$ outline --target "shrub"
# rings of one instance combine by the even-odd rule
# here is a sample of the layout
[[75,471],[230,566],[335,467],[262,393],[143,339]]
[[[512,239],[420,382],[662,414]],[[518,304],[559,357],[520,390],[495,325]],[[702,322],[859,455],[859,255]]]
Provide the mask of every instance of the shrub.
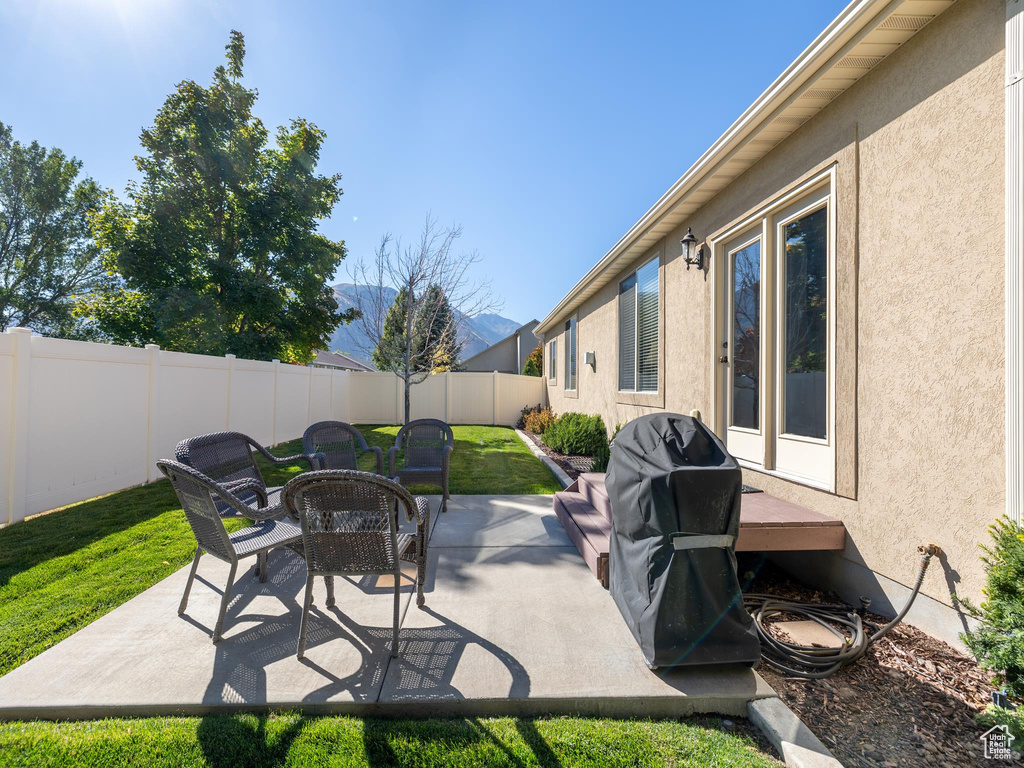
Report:
[[986,569],[986,585],[983,590],[984,600],[977,607],[967,600],[962,601],[969,612],[981,620],[982,624],[978,630],[960,636],[976,657],[981,667],[994,673],[996,684],[1002,686],[1011,697],[1019,699],[1024,695],[1024,527],[1008,519],[1000,519],[989,528],[994,544],[982,547],[986,554],[982,559]]
[[610,445],[606,440],[593,455],[593,461],[591,471],[596,472],[606,472],[610,461]]
[[525,429],[530,432],[536,434],[543,434],[551,425],[555,423],[555,416],[550,407],[546,407],[542,408],[538,405],[537,409],[532,411],[525,416]]
[[538,377],[542,376],[543,364],[543,348],[539,343],[527,358],[521,373],[522,375]]
[[607,450],[607,432],[602,418],[598,415],[593,415],[571,412],[561,415],[543,434],[544,441],[552,450],[562,454],[594,456],[603,449]]

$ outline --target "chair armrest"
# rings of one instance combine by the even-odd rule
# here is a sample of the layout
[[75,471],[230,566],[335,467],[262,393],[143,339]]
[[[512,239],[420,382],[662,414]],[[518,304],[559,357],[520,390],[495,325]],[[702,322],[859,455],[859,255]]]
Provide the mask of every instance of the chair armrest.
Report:
[[251,444],[268,460],[275,464],[290,464],[303,461],[309,464],[311,470],[316,471],[319,467],[319,463],[318,454],[299,454],[283,457],[274,456],[268,449],[258,443],[252,442]]
[[318,470],[326,468],[327,457],[325,453],[321,452],[314,452],[316,453],[308,454],[315,458],[317,462],[317,466],[314,467],[314,470]]
[[382,448],[378,446],[373,446],[372,449],[376,457],[376,471],[378,475],[384,475],[384,461]]
[[425,526],[429,521],[429,502],[426,497],[414,496],[415,504],[415,508],[409,507],[406,508],[407,518],[410,522],[415,518],[419,527]]
[[258,507],[266,507],[268,503],[268,498],[266,490],[262,483],[254,478],[245,478],[245,479],[221,483],[220,485],[231,494],[237,496],[242,493],[249,492],[253,492],[256,496],[259,502]]

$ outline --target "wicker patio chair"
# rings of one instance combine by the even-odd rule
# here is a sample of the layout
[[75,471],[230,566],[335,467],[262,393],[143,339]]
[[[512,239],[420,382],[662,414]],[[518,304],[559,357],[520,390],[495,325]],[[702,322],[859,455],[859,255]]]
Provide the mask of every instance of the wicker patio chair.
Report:
[[[454,439],[451,427],[443,421],[432,419],[420,419],[409,422],[399,430],[394,446],[388,451],[388,476],[398,478],[403,485],[422,484],[441,486],[442,491],[441,511],[446,513],[449,496],[449,465]],[[403,451],[403,468],[396,471],[396,458],[399,451]]]
[[[352,470],[322,470],[296,476],[284,487],[282,498],[289,515],[299,520],[307,569],[306,587],[296,655],[301,659],[305,651],[307,622],[315,576],[325,576],[328,588],[328,607],[334,604],[333,579],[335,575],[362,574],[391,574],[394,579],[394,612],[391,656],[397,656],[402,561],[416,563],[417,607],[424,604],[423,588],[426,572],[426,551],[429,532],[429,505],[424,497],[415,497],[393,480],[371,473]],[[404,508],[408,520],[417,520],[416,534],[398,533],[398,504]]]
[[316,457],[301,454],[278,458],[249,436],[236,432],[218,432],[191,437],[178,443],[175,454],[178,461],[197,470],[244,502],[247,509],[244,513],[222,502],[217,505],[223,516],[242,516],[254,520],[279,519],[285,514],[280,499],[281,486],[268,487],[255,461],[254,450],[271,462],[279,465],[306,462],[312,471],[319,467]]
[[369,446],[361,433],[352,425],[338,421],[320,421],[307,428],[302,439],[304,454],[317,456],[319,463],[319,469],[345,469],[358,470],[358,451],[363,452],[374,451],[376,460],[376,474],[384,475],[384,462],[382,449],[378,446]]
[[301,544],[301,530],[294,523],[287,521],[264,520],[229,534],[225,529],[219,505],[226,504],[238,511],[240,516],[247,516],[248,506],[236,496],[195,469],[175,461],[165,460],[156,462],[159,468],[170,481],[177,495],[197,542],[196,553],[178,610],[179,616],[185,612],[192,584],[195,578],[200,558],[204,552],[231,565],[212,636],[214,644],[220,639],[227,607],[229,603],[239,561],[251,556],[264,557],[263,577],[266,571],[265,559],[270,550],[283,546],[295,547]]

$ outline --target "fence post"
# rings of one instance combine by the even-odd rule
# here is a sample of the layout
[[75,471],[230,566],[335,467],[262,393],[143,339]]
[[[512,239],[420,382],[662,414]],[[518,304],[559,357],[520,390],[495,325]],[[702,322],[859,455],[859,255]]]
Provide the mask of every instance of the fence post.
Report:
[[498,384],[499,381],[498,376],[498,371],[494,370],[492,376],[492,425],[497,425],[499,389]]
[[445,379],[445,397],[444,422],[451,424],[451,372],[448,371],[444,373]]
[[[394,423],[401,426],[404,422],[404,387],[405,381],[396,375],[394,379],[396,383],[395,412]],[[411,402],[410,407],[411,410]]]
[[232,396],[233,378],[236,362],[236,356],[233,354],[226,354],[225,357],[228,362],[227,390],[226,399],[226,407],[225,430],[231,431],[231,406]]
[[151,482],[158,479],[162,476],[156,465],[159,447],[159,428],[160,346],[155,344],[146,344],[145,348],[148,354],[149,376],[148,380],[149,390],[147,426],[147,459],[146,474],[147,480]]
[[277,426],[278,388],[279,370],[281,365],[280,360],[275,358],[272,362],[274,366],[274,378],[272,412],[272,423],[271,446],[277,446]]
[[27,467],[29,425],[31,352],[31,329],[16,327],[5,330],[9,334],[14,335],[14,350],[12,383],[13,389],[11,404],[11,446],[8,485],[8,524],[19,522],[26,517]]
[[310,426],[313,423],[312,418],[312,407],[313,385],[313,372],[315,369],[311,366],[307,365],[308,375],[307,400],[307,412],[306,427]]

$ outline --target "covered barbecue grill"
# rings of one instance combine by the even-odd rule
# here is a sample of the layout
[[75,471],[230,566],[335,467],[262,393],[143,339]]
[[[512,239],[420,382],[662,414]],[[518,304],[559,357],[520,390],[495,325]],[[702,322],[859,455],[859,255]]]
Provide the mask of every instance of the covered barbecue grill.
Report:
[[609,554],[610,591],[650,667],[714,664],[753,664],[759,660],[759,642],[752,621],[744,608],[736,572],[735,543],[740,523],[741,469],[720,440],[697,419],[677,414],[653,414],[631,421],[616,436],[606,481],[612,512],[612,531]]

